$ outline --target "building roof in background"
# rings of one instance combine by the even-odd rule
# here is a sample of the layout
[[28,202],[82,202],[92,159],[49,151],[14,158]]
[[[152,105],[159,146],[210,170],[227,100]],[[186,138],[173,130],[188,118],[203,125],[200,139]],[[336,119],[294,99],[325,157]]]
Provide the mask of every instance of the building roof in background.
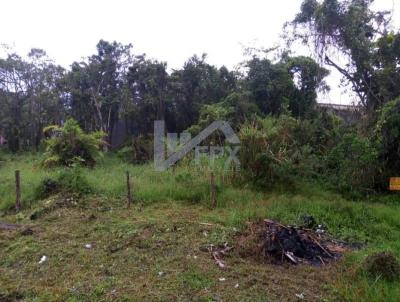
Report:
[[322,108],[330,109],[334,110],[345,111],[359,111],[361,108],[361,106],[357,105],[348,105],[342,104],[324,103],[317,103],[317,107]]

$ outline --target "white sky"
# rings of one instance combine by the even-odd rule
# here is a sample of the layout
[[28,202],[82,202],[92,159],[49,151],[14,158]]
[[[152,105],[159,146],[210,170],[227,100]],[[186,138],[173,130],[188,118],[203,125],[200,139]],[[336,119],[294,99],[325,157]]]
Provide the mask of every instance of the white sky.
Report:
[[[57,63],[67,67],[74,61],[95,53],[95,46],[100,39],[133,44],[133,52],[137,54],[146,53],[149,57],[168,62],[169,68],[178,68],[193,54],[207,53],[209,63],[219,66],[223,65],[232,68],[244,59],[243,46],[262,46],[267,48],[278,44],[284,22],[292,20],[299,10],[302,0],[236,0],[117,0],[112,1],[98,0],[1,0],[0,5],[0,43],[10,44],[19,54],[25,55],[32,47],[44,49]],[[350,96],[337,87],[338,75],[332,75],[329,80],[332,90],[328,96],[320,96],[320,101],[338,103],[349,103]],[[375,0],[375,7],[381,9],[395,9],[393,20],[398,27],[400,23],[400,0]]]

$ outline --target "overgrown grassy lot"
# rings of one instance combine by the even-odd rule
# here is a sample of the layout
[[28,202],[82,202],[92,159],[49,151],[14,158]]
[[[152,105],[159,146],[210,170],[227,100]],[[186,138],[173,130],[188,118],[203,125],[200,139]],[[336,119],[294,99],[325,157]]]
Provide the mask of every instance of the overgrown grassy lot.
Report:
[[[62,192],[38,201],[38,187],[44,178],[65,179],[63,169],[43,170],[38,167],[38,157],[31,155],[10,156],[2,155],[0,166],[0,222],[20,224],[22,228],[0,231],[0,301],[193,301],[298,301],[296,294],[303,294],[306,301],[400,301],[400,285],[398,281],[388,281],[367,276],[361,267],[365,257],[375,251],[391,251],[400,257],[400,205],[394,197],[371,200],[347,200],[314,184],[302,184],[269,192],[260,192],[248,186],[233,184],[230,176],[216,171],[218,208],[209,208],[209,182],[207,173],[184,162],[178,167],[163,173],[155,172],[151,165],[135,166],[127,164],[113,156],[103,158],[94,169],[80,169],[78,173],[87,183],[75,183],[70,186],[85,193]],[[319,224],[324,224],[331,235],[352,243],[363,243],[363,248],[349,252],[339,262],[319,267],[303,265],[296,266],[267,264],[242,256],[234,249],[226,259],[227,269],[221,270],[204,247],[224,243],[235,246],[235,235],[246,226],[246,222],[260,218],[275,219],[283,223],[300,224],[302,214],[313,215]],[[8,210],[14,201],[14,172],[21,169],[24,209],[18,215]],[[130,209],[126,209],[126,170],[131,172],[135,203]],[[43,212],[35,221],[30,219],[31,214],[45,208],[56,201],[59,205]],[[29,227],[34,234],[22,235],[20,231]],[[49,258],[42,264],[38,263],[43,255]],[[91,249],[85,248],[85,244],[91,244]]]

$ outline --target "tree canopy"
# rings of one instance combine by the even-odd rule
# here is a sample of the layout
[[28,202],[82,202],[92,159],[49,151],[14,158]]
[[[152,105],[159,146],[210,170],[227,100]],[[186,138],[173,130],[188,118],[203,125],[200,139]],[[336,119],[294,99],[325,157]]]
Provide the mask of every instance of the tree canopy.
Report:
[[[359,101],[370,113],[387,102],[392,100],[400,94],[400,64],[400,32],[392,28],[390,20],[390,11],[376,11],[371,8],[373,0],[351,0],[347,1],[331,0],[304,0],[301,6],[301,10],[290,24],[294,30],[294,34],[289,36],[289,40],[299,40],[306,44],[312,45],[320,61],[338,70],[342,75],[345,81],[359,97]],[[346,61],[341,65],[340,57]],[[332,54],[339,54],[339,57]]]
[[74,118],[85,131],[102,131],[106,134],[108,143],[112,141],[113,131],[118,123],[123,122],[129,133],[135,136],[148,136],[153,132],[153,120],[165,119],[168,131],[181,132],[213,116],[222,114],[236,126],[255,115],[278,115],[288,111],[296,117],[303,118],[314,109],[318,89],[327,88],[324,79],[329,73],[312,59],[307,57],[291,57],[287,54],[275,61],[262,57],[253,57],[245,63],[247,71],[230,70],[224,66],[217,67],[207,63],[207,55],[193,56],[186,61],[181,69],[168,70],[167,63],[149,59],[143,54],[133,55],[133,46],[101,40],[97,45],[97,52],[82,61],[73,62],[70,69],[66,70],[52,62],[43,50],[33,49],[25,59],[13,53],[0,60],[0,104],[3,108],[0,114],[0,131],[6,138],[12,151],[39,147],[43,136],[43,128],[50,124],[63,124],[69,116]]

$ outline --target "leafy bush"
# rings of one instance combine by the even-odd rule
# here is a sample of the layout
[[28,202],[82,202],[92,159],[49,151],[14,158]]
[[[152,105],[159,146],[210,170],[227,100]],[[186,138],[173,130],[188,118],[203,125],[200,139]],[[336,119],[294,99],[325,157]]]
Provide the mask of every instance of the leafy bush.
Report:
[[54,166],[65,166],[69,167],[77,165],[83,165],[93,167],[96,162],[95,158],[100,154],[100,147],[106,143],[103,140],[105,134],[102,132],[96,132],[89,134],[84,133],[77,122],[76,120],[70,119],[61,127],[55,125],[44,128],[45,135],[50,133],[51,137],[45,141],[46,147],[45,159],[42,164],[47,167]]
[[360,193],[366,193],[370,192],[374,189],[378,173],[378,164],[377,157],[378,155],[376,149],[371,142],[367,138],[363,138],[354,133],[349,133],[344,135],[342,141],[335,147],[331,150],[327,157],[327,167],[326,174],[328,178],[334,185],[338,187],[341,192],[358,195]]

